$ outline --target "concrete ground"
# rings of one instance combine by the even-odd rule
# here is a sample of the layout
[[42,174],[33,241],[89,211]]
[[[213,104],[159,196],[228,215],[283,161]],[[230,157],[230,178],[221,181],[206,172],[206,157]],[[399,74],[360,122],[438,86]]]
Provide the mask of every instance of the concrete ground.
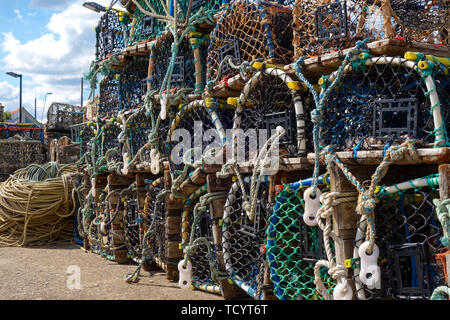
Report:
[[6,300],[51,300],[139,300],[143,299],[156,300],[223,300],[221,296],[191,289],[180,289],[177,282],[171,282],[167,280],[163,271],[155,271],[151,273],[142,270],[140,280],[137,284],[129,284],[124,281],[124,276],[135,271],[136,265],[121,265],[105,259],[95,253],[87,253],[78,246],[68,243],[64,243],[41,247],[6,247],[0,248],[0,298]]

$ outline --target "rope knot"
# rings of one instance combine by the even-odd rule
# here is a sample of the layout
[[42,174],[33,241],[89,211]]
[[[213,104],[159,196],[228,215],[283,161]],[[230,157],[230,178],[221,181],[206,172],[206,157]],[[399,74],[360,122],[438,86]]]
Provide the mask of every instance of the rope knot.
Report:
[[316,109],[314,109],[311,113],[311,119],[314,124],[320,124],[323,118],[319,111]]

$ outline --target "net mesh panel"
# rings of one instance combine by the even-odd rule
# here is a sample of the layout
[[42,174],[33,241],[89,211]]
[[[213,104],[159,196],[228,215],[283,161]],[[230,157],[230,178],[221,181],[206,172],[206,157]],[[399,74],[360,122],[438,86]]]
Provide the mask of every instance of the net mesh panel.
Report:
[[[201,285],[216,286],[220,285],[212,279],[211,270],[210,272],[209,254],[207,246],[202,244],[198,246],[195,252],[191,257],[192,269],[192,285],[199,289]],[[202,237],[206,238],[210,242],[213,253],[212,259],[218,264],[217,258],[215,253],[217,249],[214,243],[212,228],[212,221],[210,215],[210,211],[208,209],[202,213],[195,229],[194,230],[194,240]],[[192,214],[189,218],[189,232],[192,233],[192,224],[194,219],[193,219]]]
[[442,72],[439,72],[435,77],[435,81],[436,89],[439,98],[442,117],[442,123],[445,124],[445,135],[448,142],[450,138],[450,77]]
[[119,109],[119,76],[113,73],[111,73],[103,79],[100,83],[100,88],[98,110],[98,114],[101,118],[106,117],[113,117],[118,113]]
[[[426,94],[427,90],[424,82],[418,73],[404,65],[404,59],[399,66],[392,63],[374,64],[358,72],[350,72],[342,76],[341,82],[331,94],[329,98],[325,103],[326,112],[324,113],[323,126],[321,132],[324,145],[335,145],[340,150],[360,150],[383,149],[387,143],[402,143],[408,138],[418,139],[421,146],[434,143],[435,138],[433,117],[430,112],[431,104]],[[376,61],[383,59],[383,57],[377,57]]]
[[[364,290],[367,299],[429,299],[435,287],[444,284],[445,279],[440,276],[440,271],[435,259],[435,255],[443,246],[440,241],[442,234],[442,228],[437,217],[432,199],[439,199],[439,191],[432,187],[420,187],[422,188],[411,189],[392,194],[379,194],[380,201],[375,208],[375,224],[376,236],[375,241],[380,250],[378,261],[381,271],[381,290],[370,290],[365,287],[359,290]],[[358,248],[363,239],[356,239],[354,247]]]
[[[228,275],[237,284],[243,283],[249,287],[248,295],[258,300],[262,298],[262,289],[264,278],[265,252],[267,220],[272,210],[272,206],[268,201],[268,183],[261,183],[258,193],[258,197],[253,221],[250,220],[246,212],[242,207],[244,202],[241,188],[235,183],[230,190],[224,209],[224,218],[222,223],[223,229],[223,245],[224,258]],[[250,184],[244,184],[247,194],[249,194],[250,188]]]
[[[182,88],[195,88],[195,71],[193,50],[189,42],[189,39],[185,37],[179,46],[177,56],[172,74],[171,85],[171,89]],[[158,44],[153,47],[152,52],[153,68],[148,76],[149,76],[149,88],[152,90],[160,90],[162,84],[168,70],[172,53],[171,49],[173,41],[173,37],[171,33],[167,33],[158,40]]]
[[[89,240],[90,247],[93,252],[102,256],[103,257],[113,257],[113,251],[106,247],[112,243],[111,234],[107,230],[107,234],[102,234],[99,225],[93,224],[91,222],[102,215],[109,217],[110,214],[109,209],[108,201],[100,200],[105,198],[106,194],[105,190],[96,190],[101,193],[99,199],[93,202],[93,206],[94,208],[92,218],[88,221],[89,225],[92,225],[92,228],[88,229],[90,236],[90,242]],[[102,220],[100,219],[96,221],[101,221],[108,222],[109,218],[106,220]]]
[[[127,133],[131,150],[130,149],[132,158],[136,155],[139,150],[148,142],[148,137],[152,129],[151,126],[151,118],[145,114],[145,110],[140,110],[138,114],[132,118],[129,122],[129,127]],[[150,154],[149,156],[150,151],[144,151],[144,157],[146,160],[150,160]]]
[[85,124],[80,131],[79,141],[75,141],[81,143],[81,148],[80,146],[81,151],[80,155],[82,156],[86,153],[91,151],[91,139],[94,138],[94,129],[92,126]]
[[21,137],[26,140],[37,140],[43,142],[43,130],[40,126],[36,125],[27,125],[15,123],[0,123],[0,139],[7,139],[13,137],[17,135]]
[[[197,140],[201,141],[201,145],[203,152],[197,152],[196,157],[203,155],[210,143],[212,142],[202,138],[209,129],[215,130],[215,126],[209,113],[208,112],[206,107],[192,105],[183,105],[181,110],[177,113],[172,121],[168,135],[167,152],[168,152],[171,166],[177,170],[181,170],[185,167],[183,163],[178,163],[173,156],[177,156],[179,159],[183,159],[183,154],[187,152],[190,148],[201,147],[196,145]],[[191,139],[190,144],[186,149],[177,147],[180,143],[184,143],[183,138],[177,140],[172,134],[178,129],[188,130]]]
[[96,57],[98,60],[102,60],[106,58],[110,55],[116,52],[121,50],[125,46],[124,40],[123,27],[122,29],[123,22],[119,21],[119,13],[114,10],[109,10],[101,17],[98,25],[95,29],[96,33]]
[[[245,0],[236,0],[229,6],[227,10],[222,11],[216,26],[211,35],[211,39],[207,61],[207,81],[215,80],[221,61],[228,55],[233,56],[234,62],[239,63],[246,61],[251,61],[258,58],[284,64],[290,63],[293,55],[292,40],[292,32],[290,27],[292,23],[292,10],[287,7],[281,7],[268,3],[264,3],[257,5]],[[222,77],[231,76],[238,73],[236,71],[231,71],[229,65],[225,64],[222,69]]]
[[[314,267],[316,262],[322,259],[327,260],[323,242],[323,233],[318,226],[313,227],[306,225],[303,220],[305,204],[303,194],[308,187],[301,185],[297,188],[291,190],[290,185],[285,185],[280,193],[276,196],[274,209],[269,219],[267,247],[267,258],[269,262],[271,280],[274,285],[274,294],[281,300],[323,300],[322,295],[318,292],[314,283]],[[321,267],[321,277],[330,295],[336,283],[328,273],[328,269]],[[322,192],[329,191],[324,185],[320,187]]]
[[[129,34],[128,45],[132,45],[149,40],[151,40],[162,34],[165,28],[165,23],[153,18],[146,15],[136,6],[134,13],[134,17],[132,21],[130,32]],[[164,10],[161,4],[160,0],[151,0],[147,2],[149,2],[155,10],[157,14],[161,15],[165,15]],[[150,11],[144,0],[139,0],[139,3],[144,10]]]
[[55,131],[69,133],[71,125],[79,124],[83,122],[83,108],[79,106],[72,105],[60,103],[53,103],[49,108],[47,115],[47,130],[51,131]]
[[444,39],[443,28],[448,27],[448,19],[449,11],[448,1],[442,0],[389,0],[394,16],[397,20],[399,22],[402,34],[418,41],[425,40],[436,40],[448,44],[448,34]]
[[[165,23],[145,15],[137,6],[134,10],[134,16],[129,37],[129,45],[131,45],[153,39],[163,34],[165,29]],[[191,11],[191,15],[197,13],[199,9],[203,7],[206,11],[211,10],[219,10],[221,5],[222,0],[193,0]],[[157,14],[165,16],[164,10],[161,5],[160,0],[147,0],[155,10]],[[178,2],[184,15],[186,15],[189,4],[189,0],[182,0]],[[139,3],[144,10],[150,11],[144,0],[139,0]]]
[[314,56],[348,48],[355,46],[356,42],[370,37],[373,41],[389,38],[403,37],[413,41],[440,43],[448,43],[448,37],[443,31],[448,14],[448,10],[443,2],[439,0],[435,1],[406,0],[390,1],[394,10],[403,22],[388,13],[389,4],[387,0],[348,0],[342,1],[320,0],[297,0],[294,9],[294,37],[295,59],[305,56]]
[[126,197],[126,200],[124,206],[125,211],[123,215],[123,225],[125,241],[130,256],[133,261],[138,262],[142,257],[142,241],[144,233],[143,232],[144,224],[142,211],[139,209],[143,207],[139,202],[138,192],[137,189],[133,189]]
[[[204,8],[206,10],[204,11],[213,10],[218,10],[221,8],[222,0],[193,0],[192,2],[191,15],[197,13],[200,8]],[[189,0],[185,0],[183,1],[179,1],[179,3],[184,13],[186,13],[189,5]]]
[[120,74],[119,87],[119,110],[130,110],[136,108],[141,104],[147,88],[146,82],[148,67],[148,57],[136,57],[126,65]]
[[164,198],[157,200],[157,196],[164,191],[164,187],[163,183],[162,183],[152,189],[149,198],[150,200],[147,214],[144,219],[149,227],[153,220],[155,220],[154,224],[155,232],[151,233],[151,234],[148,240],[149,250],[150,255],[154,258],[157,257],[161,262],[167,263],[166,252],[166,236],[165,207],[165,203]]
[[42,143],[39,141],[32,141],[20,140],[13,138],[8,139],[0,139],[0,174],[2,175],[11,174],[17,170],[26,167],[31,164],[44,164],[45,156],[42,149]]
[[[297,137],[297,122],[294,104],[294,96],[292,92],[280,78],[274,75],[269,75],[263,74],[259,81],[249,92],[247,100],[250,105],[244,106],[241,112],[236,111],[236,118],[240,116],[240,123],[236,121],[235,126],[245,132],[251,133],[247,130],[255,129],[256,137],[260,137],[260,130],[266,130],[266,140],[274,133],[277,126],[282,126],[286,131],[285,135],[281,138],[279,144],[280,154],[285,156],[298,154]],[[309,118],[311,108],[310,103],[312,100],[307,96],[302,97],[305,125],[306,151],[313,151],[312,136],[313,123]],[[254,158],[255,142],[245,139],[245,159],[248,160]],[[260,148],[265,143],[260,142]],[[242,146],[242,140],[238,139],[239,142]]]
[[116,162],[123,161],[121,151],[122,147],[118,140],[118,137],[122,130],[118,123],[114,122],[115,123],[107,123],[103,125],[104,130],[102,138],[102,143],[101,154],[104,156],[109,149],[118,148],[119,153],[112,155],[108,160]]

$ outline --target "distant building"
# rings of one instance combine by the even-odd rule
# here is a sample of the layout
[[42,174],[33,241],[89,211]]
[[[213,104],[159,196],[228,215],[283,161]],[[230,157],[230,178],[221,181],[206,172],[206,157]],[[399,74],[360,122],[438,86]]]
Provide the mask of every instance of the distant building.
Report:
[[[23,106],[22,108],[22,123],[33,123],[39,125],[43,125],[35,119]],[[11,112],[11,118],[10,122],[18,123],[19,122],[20,114],[19,109],[17,109]]]

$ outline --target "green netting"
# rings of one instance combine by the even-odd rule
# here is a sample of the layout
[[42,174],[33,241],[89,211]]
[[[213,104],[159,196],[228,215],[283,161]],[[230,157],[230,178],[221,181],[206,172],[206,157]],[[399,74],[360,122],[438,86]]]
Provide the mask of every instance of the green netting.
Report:
[[[284,185],[282,191],[276,196],[274,209],[269,219],[269,226],[267,230],[268,238],[266,247],[270,270],[270,276],[274,286],[274,294],[281,300],[324,300],[317,290],[314,281],[314,267],[317,260],[327,259],[323,243],[323,234],[318,226],[310,227],[303,222],[303,216],[305,203],[303,197],[304,192],[310,185],[311,180],[304,180],[290,185]],[[328,273],[326,268],[321,267],[321,276],[330,295],[336,283]],[[319,187],[323,191],[328,191],[325,184]]]
[[[137,5],[134,11],[134,18],[133,18],[128,41],[128,45],[133,45],[145,41],[154,39],[159,36],[165,31],[166,23],[144,14]],[[219,10],[221,6],[221,0],[194,0],[191,9],[191,16],[197,13],[202,7],[205,12],[213,12]],[[166,15],[162,6],[160,0],[140,0],[139,3],[142,8],[150,13],[150,11],[146,3],[147,2],[152,5],[157,14],[164,16]],[[183,13],[183,17],[186,15],[189,4],[189,0],[179,0],[178,2],[181,8],[180,8]],[[169,9],[172,13],[172,8]]]
[[[153,39],[162,34],[165,28],[166,23],[145,15],[138,7],[136,7],[133,18],[128,41],[128,45],[133,45],[144,41]],[[165,15],[164,10],[161,4],[160,0],[146,0],[151,4],[155,10],[157,14]],[[150,11],[144,0],[140,0],[139,3],[144,10]]]
[[[380,252],[378,259],[381,280],[379,289],[368,289],[359,278],[359,271],[355,272],[355,280],[358,298],[363,299],[430,299],[434,288],[445,283],[445,278],[436,261],[435,256],[444,247],[440,239],[443,233],[433,200],[440,199],[436,174],[420,179],[411,180],[406,183],[411,185],[403,190],[405,183],[394,185],[388,193],[386,187],[381,187],[377,195],[378,202],[375,211],[375,224],[376,236],[375,240]],[[355,238],[355,249],[359,247],[365,240],[366,221],[362,220],[358,225],[358,232]],[[426,181],[427,186],[420,186],[416,181]],[[360,259],[355,254],[354,259]]]

